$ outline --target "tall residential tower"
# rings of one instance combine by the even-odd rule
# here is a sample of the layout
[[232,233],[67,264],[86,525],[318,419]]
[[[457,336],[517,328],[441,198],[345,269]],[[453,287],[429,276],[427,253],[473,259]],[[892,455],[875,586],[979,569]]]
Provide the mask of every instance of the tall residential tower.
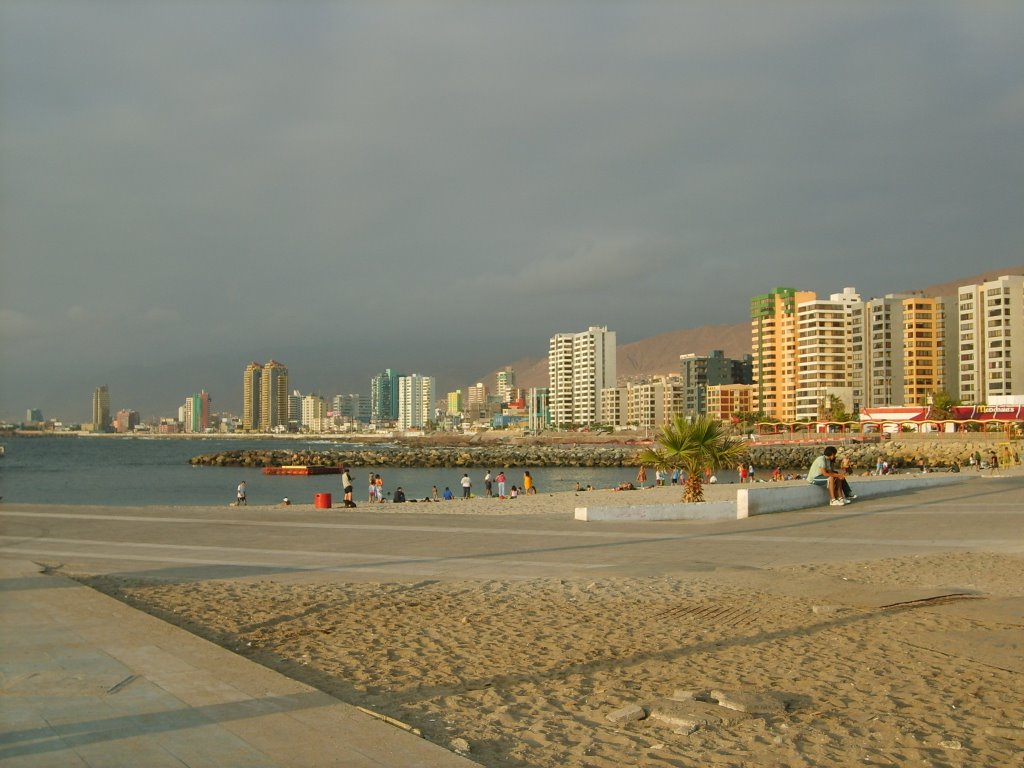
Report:
[[549,406],[552,423],[554,427],[587,426],[602,423],[603,409],[601,395],[602,389],[616,387],[616,333],[604,327],[590,327],[587,331],[579,333],[560,333],[550,339],[548,363],[549,373]]

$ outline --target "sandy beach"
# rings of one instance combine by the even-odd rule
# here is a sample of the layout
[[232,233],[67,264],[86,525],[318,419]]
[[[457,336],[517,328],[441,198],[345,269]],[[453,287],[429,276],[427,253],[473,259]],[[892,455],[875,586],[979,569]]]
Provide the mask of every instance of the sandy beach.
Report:
[[[1024,765],[1024,635],[1020,619],[1024,590],[1024,557],[1018,553],[952,552],[928,555],[699,574],[696,578],[523,579],[503,581],[310,582],[295,574],[169,584],[105,577],[87,580],[95,586],[348,702],[371,709],[487,766],[994,766]],[[598,491],[422,504],[431,512],[458,515],[571,515],[574,506],[672,502],[680,497],[679,487],[627,492]],[[916,587],[940,588],[942,599],[904,602],[899,591]],[[734,497],[737,485],[707,486],[708,500]],[[383,505],[380,514],[416,513],[415,505]]]

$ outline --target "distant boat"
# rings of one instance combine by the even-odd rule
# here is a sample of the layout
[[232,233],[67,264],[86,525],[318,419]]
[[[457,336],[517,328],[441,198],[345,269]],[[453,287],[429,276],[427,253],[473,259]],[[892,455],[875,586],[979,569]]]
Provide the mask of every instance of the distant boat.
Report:
[[299,476],[333,474],[340,474],[341,467],[323,466],[293,465],[286,465],[284,466],[269,466],[263,468],[263,473],[267,475],[288,475]]

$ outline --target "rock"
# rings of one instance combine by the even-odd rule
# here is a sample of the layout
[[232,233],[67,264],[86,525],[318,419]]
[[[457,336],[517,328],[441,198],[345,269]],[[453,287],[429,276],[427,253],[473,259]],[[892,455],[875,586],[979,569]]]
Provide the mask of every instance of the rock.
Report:
[[450,742],[450,748],[455,752],[461,755],[466,755],[470,753],[471,749],[469,742],[463,738],[459,737],[454,739]]
[[709,689],[675,689],[670,697],[671,700],[678,701],[685,701],[702,700],[706,701],[709,695]]
[[723,708],[711,703],[693,700],[689,701],[677,701],[670,699],[662,699],[651,704],[649,717],[653,720],[664,722],[679,729],[689,729],[739,721],[749,718],[746,714]]
[[753,715],[764,715],[784,713],[786,709],[786,702],[785,698],[770,692],[717,690],[713,689],[710,696],[723,708]]
[[647,711],[641,706],[633,704],[623,707],[608,714],[605,718],[614,723],[620,724],[628,722],[633,722],[645,719],[647,716]]

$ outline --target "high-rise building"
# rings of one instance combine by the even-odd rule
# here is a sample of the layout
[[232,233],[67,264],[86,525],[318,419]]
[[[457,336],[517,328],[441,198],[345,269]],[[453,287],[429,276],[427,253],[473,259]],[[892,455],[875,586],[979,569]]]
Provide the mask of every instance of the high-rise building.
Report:
[[210,427],[210,395],[204,391],[190,396],[184,402],[181,420],[185,433],[203,433]]
[[957,396],[957,363],[956,300],[950,297],[926,297],[916,294],[892,294],[854,304],[850,315],[849,346],[847,353],[854,413],[863,408],[923,405],[937,392],[946,392],[953,397]]
[[903,304],[906,294],[892,294],[882,297],[869,299],[851,309],[850,354],[849,358],[852,392],[855,408],[878,408],[901,405],[904,375],[902,355],[896,353],[900,346],[903,326]]
[[706,391],[709,386],[728,384],[750,384],[752,380],[752,355],[745,355],[740,359],[727,358],[722,350],[713,350],[707,355],[688,354],[680,355],[680,363],[682,391],[682,415],[689,417],[705,414],[707,410],[706,401]]
[[391,369],[386,369],[371,379],[371,424],[384,424],[394,422],[398,419],[398,384],[400,375]]
[[622,429],[629,426],[628,416],[629,412],[629,388],[625,385],[612,387],[606,387],[601,391],[602,411],[602,424],[615,429]]
[[628,383],[626,388],[627,422],[645,430],[657,429],[668,423],[677,415],[681,415],[684,398],[684,389],[681,376],[657,376],[645,381]]
[[371,420],[371,403],[367,397],[358,393],[351,393],[335,396],[333,400],[333,409],[335,417],[340,423],[353,425],[360,424],[369,424]]
[[526,400],[528,423],[528,427],[533,433],[538,433],[550,423],[549,398],[549,390],[545,387],[535,387],[527,389]]
[[488,389],[484,383],[479,382],[474,385],[467,387],[464,404],[463,414],[469,421],[485,419],[487,415]]
[[304,424],[303,417],[303,394],[298,390],[293,390],[288,397],[288,412],[287,423],[291,426],[297,427]]
[[951,297],[917,297],[905,299],[903,303],[904,325],[902,339],[902,354],[905,373],[903,392],[903,405],[924,405],[930,403],[936,393],[944,392],[955,398],[959,382],[957,370],[957,359],[959,346],[957,327],[957,300]]
[[418,429],[426,426],[433,421],[434,414],[435,384],[435,378],[414,373],[399,378],[399,410],[398,421],[400,429]]
[[93,430],[99,432],[106,432],[110,431],[112,424],[110,408],[110,397],[107,384],[95,388],[92,399],[92,420]]
[[496,393],[501,403],[509,403],[512,399],[511,394],[515,386],[515,373],[513,368],[509,366],[502,371],[497,372],[496,377]]
[[288,368],[275,360],[271,360],[263,365],[260,386],[260,431],[265,432],[287,427],[289,412],[288,387]]
[[261,387],[263,364],[256,362],[251,362],[245,367],[243,382],[243,403],[242,426],[243,430],[248,432],[260,429],[261,417]]
[[753,378],[757,388],[756,411],[767,417],[792,422],[796,417],[797,359],[797,305],[815,298],[814,292],[798,291],[793,288],[776,288],[767,294],[751,299]]
[[856,415],[861,408],[924,405],[935,393],[955,387],[957,346],[952,328],[954,300],[903,293],[863,301],[854,288],[820,299],[812,293],[781,289],[752,301],[755,387],[754,407],[764,415],[786,421],[826,419],[833,416],[837,404],[849,415]]
[[549,373],[549,401],[552,421],[555,427],[586,426],[602,423],[602,390],[616,386],[616,334],[605,327],[594,326],[583,332],[557,334],[550,339],[548,363]]
[[447,414],[450,416],[461,416],[463,408],[463,394],[461,389],[447,393]]
[[796,420],[826,419],[833,411],[833,403],[838,400],[847,414],[854,410],[852,378],[849,364],[850,332],[853,306],[860,303],[860,297],[853,288],[846,288],[842,294],[832,294],[829,299],[814,298],[797,304],[796,313],[797,332],[795,353],[796,367],[795,390],[792,394]]
[[114,431],[120,434],[124,434],[131,433],[140,423],[140,417],[137,411],[129,409],[122,409],[117,412],[113,422]]
[[298,420],[304,430],[318,434],[328,431],[327,404],[324,398],[315,394],[300,396],[300,406]]
[[1003,405],[1011,396],[1024,394],[1024,275],[1008,275],[980,284],[962,286],[958,288],[959,341],[959,399],[963,405]]

